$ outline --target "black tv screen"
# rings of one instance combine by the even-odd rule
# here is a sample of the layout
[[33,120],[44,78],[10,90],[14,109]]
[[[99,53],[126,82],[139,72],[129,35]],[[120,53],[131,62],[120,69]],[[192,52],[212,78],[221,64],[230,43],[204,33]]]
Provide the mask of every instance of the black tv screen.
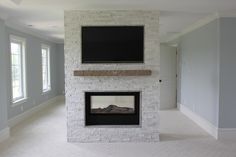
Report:
[[144,63],[144,26],[82,26],[82,63]]

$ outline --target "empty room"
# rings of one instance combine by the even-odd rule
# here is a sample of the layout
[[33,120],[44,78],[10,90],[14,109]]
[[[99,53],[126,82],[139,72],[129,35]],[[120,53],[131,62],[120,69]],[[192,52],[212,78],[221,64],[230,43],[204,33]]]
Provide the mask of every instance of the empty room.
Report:
[[0,157],[95,157],[224,157],[236,157],[236,56],[236,1],[230,0],[187,0],[181,0],[177,2],[173,0],[118,0],[66,0],[0,0]]

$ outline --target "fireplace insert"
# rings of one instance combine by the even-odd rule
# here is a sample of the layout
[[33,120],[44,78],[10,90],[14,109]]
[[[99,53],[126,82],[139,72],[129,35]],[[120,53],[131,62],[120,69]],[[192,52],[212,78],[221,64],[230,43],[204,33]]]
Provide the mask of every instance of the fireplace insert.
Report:
[[140,108],[140,92],[85,92],[85,122],[86,126],[93,125],[139,125],[140,118],[139,114]]

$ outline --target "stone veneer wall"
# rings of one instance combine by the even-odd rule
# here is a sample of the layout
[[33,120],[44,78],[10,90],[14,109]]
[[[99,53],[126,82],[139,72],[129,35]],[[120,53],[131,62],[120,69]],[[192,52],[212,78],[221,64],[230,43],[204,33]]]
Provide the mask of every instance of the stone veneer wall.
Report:
[[[159,25],[159,11],[112,11],[65,11],[65,62],[66,84],[67,125],[68,129],[67,137],[69,142],[148,142],[159,141],[159,117],[158,113],[159,99],[159,89],[158,85],[160,61]],[[81,26],[97,26],[100,25],[121,25],[125,26],[136,25],[144,25],[145,29],[145,37],[144,41],[145,53],[145,64],[81,64]],[[86,91],[141,91],[141,102],[140,106],[141,112],[141,122],[140,126],[132,127],[134,126],[85,126],[85,111],[84,92]],[[119,76],[83,77],[73,76],[73,71],[77,69],[84,70],[121,70],[148,69],[152,70],[152,76]]]

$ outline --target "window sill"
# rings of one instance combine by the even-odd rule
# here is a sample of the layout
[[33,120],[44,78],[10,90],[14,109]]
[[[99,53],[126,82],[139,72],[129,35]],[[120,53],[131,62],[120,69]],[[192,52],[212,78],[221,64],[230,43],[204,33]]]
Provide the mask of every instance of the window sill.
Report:
[[27,102],[27,98],[24,98],[20,99],[11,103],[13,104],[10,106],[15,107],[22,104]]
[[41,95],[46,95],[50,93],[51,91],[51,89],[43,91]]

